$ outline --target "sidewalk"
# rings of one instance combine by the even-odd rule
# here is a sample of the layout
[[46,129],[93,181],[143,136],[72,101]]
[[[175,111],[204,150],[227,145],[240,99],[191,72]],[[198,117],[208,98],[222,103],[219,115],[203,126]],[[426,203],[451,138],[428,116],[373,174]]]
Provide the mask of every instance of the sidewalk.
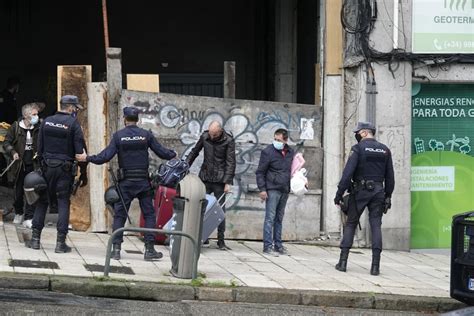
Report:
[[[227,241],[232,250],[227,251],[215,250],[211,241],[211,247],[202,249],[198,269],[202,284],[212,286],[242,286],[257,289],[279,289],[309,291],[339,291],[364,294],[388,294],[430,297],[450,303],[449,297],[450,259],[447,255],[424,254],[383,250],[381,262],[381,275],[372,277],[369,273],[371,258],[371,249],[353,249],[349,255],[348,272],[344,273],[335,270],[334,265],[338,262],[339,249],[335,247],[326,247],[286,243],[290,255],[277,257],[262,255],[262,242],[249,242]],[[102,272],[87,271],[85,265],[105,265],[105,249],[109,236],[105,234],[74,232],[68,234],[68,243],[74,249],[70,254],[55,254],[56,229],[45,228],[41,236],[42,249],[38,251],[27,248],[19,240],[15,225],[6,222],[0,229],[0,272],[39,274],[53,276],[102,277]],[[171,263],[168,248],[161,246],[155,247],[165,255],[161,261],[147,262],[143,260],[143,243],[135,236],[126,236],[122,249],[122,260],[110,262],[115,267],[128,267],[131,274],[119,273],[110,273],[111,278],[132,281],[143,281],[159,283],[183,283],[188,281],[171,277],[169,271]],[[10,266],[13,260],[49,261],[57,264],[57,267],[42,268]]]

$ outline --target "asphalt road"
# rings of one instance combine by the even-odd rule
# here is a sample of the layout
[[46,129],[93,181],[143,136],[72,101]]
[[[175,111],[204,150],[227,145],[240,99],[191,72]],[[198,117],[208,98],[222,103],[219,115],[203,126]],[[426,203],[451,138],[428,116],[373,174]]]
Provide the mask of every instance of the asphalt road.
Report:
[[288,316],[311,315],[396,315],[428,315],[419,313],[372,310],[363,310],[340,308],[326,308],[305,306],[234,303],[188,301],[176,302],[156,302],[84,297],[68,294],[40,291],[20,290],[0,289],[0,315],[35,315],[39,314],[83,315],[187,315],[201,315],[205,316],[214,315],[257,315]]

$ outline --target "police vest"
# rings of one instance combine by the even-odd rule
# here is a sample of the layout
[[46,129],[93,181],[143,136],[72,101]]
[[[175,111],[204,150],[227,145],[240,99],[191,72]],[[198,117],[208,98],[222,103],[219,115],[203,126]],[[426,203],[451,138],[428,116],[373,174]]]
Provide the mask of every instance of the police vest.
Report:
[[363,180],[372,180],[381,182],[384,181],[385,177],[386,168],[388,160],[391,154],[388,148],[384,145],[374,140],[362,140],[358,145],[359,150],[358,157],[358,164],[356,170],[354,174],[354,180],[358,181]]
[[45,119],[42,128],[44,153],[55,155],[64,155],[74,160],[74,136],[72,132],[72,127],[76,120],[77,119],[67,114],[57,114]]
[[149,163],[148,154],[149,132],[143,129],[136,127],[127,127],[119,131],[116,134],[118,145],[118,156],[120,168],[127,170],[134,169],[148,169]]

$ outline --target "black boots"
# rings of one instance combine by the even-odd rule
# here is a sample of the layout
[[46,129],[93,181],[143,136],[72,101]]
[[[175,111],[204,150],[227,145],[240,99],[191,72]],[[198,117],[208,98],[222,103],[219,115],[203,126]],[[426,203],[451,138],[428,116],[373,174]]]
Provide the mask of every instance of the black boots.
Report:
[[[57,241],[55,251],[57,253],[66,253],[71,251],[71,248],[67,245],[65,241],[66,239],[66,234],[64,234],[58,233],[57,237]],[[40,230],[33,228],[32,231],[32,236],[31,240],[26,243],[26,246],[33,249],[37,250],[40,249],[40,242],[41,230]]]
[[223,250],[231,250],[231,248],[226,245],[224,241],[224,239],[218,239],[217,244],[218,249]]
[[380,266],[380,253],[374,254],[373,252],[372,259],[372,263],[371,267],[370,274],[376,276],[380,274],[379,268]]
[[154,248],[154,242],[152,241],[148,241],[146,242],[145,243],[145,247],[144,260],[149,261],[161,259],[163,256],[164,255],[160,252],[157,252]]
[[[149,261],[161,259],[164,255],[160,252],[157,252],[154,248],[154,242],[152,241],[148,242],[148,240],[145,244],[145,247],[144,260]],[[112,259],[116,260],[120,260],[121,258],[120,252],[121,250],[121,244],[119,243],[114,243],[113,246],[111,253]]]
[[341,249],[341,250],[339,262],[335,265],[336,270],[343,272],[346,272],[347,268],[347,262],[349,253],[349,249],[347,248],[346,248]]
[[[346,272],[347,268],[347,264],[349,252],[349,248],[343,248],[341,250],[339,262],[338,262],[335,267],[337,271]],[[372,263],[370,271],[370,274],[376,276],[380,274],[379,268],[380,266],[380,251],[375,250],[377,251],[373,251],[372,256]]]
[[120,260],[121,258],[120,254],[121,248],[121,244],[119,243],[114,243],[113,246],[111,254],[112,255],[112,259],[116,260]]
[[57,241],[55,251],[55,253],[66,253],[71,252],[71,247],[69,247],[66,243],[66,237],[67,235],[62,233],[58,233],[57,236]]
[[41,230],[40,230],[33,228],[32,231],[32,238],[26,244],[27,247],[30,248],[37,250],[41,249],[40,248],[40,242]]

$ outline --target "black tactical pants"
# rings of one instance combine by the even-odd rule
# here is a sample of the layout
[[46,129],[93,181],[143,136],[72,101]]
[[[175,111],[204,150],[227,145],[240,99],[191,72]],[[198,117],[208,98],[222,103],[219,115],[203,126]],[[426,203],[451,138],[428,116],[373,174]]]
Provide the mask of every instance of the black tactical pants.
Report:
[[372,249],[373,253],[380,253],[382,250],[382,236],[381,229],[384,206],[385,195],[383,185],[377,184],[373,190],[369,191],[366,189],[362,189],[355,194],[355,198],[349,200],[349,206],[347,216],[348,216],[346,224],[344,228],[342,240],[340,246],[341,249],[350,249],[352,246],[354,237],[360,217],[367,206],[369,213],[369,220],[372,236]]
[[32,227],[39,230],[43,230],[48,204],[52,201],[57,201],[58,211],[57,231],[61,234],[67,234],[68,230],[70,210],[70,202],[71,190],[73,182],[73,177],[70,170],[65,170],[63,164],[55,167],[45,167],[43,171],[48,186],[48,190],[40,196],[36,206],[32,223]]
[[[149,181],[146,179],[134,181],[128,179],[124,179],[119,183],[126,209],[121,201],[115,203],[114,210],[113,231],[124,227],[127,219],[127,214],[133,199],[138,198],[140,208],[144,218],[145,222],[144,228],[156,228],[156,218],[153,206],[153,196],[151,193],[151,187]],[[121,244],[123,241],[123,232],[114,237],[113,244]],[[145,233],[144,236],[145,241],[150,242],[154,242],[155,238],[153,233]]]

